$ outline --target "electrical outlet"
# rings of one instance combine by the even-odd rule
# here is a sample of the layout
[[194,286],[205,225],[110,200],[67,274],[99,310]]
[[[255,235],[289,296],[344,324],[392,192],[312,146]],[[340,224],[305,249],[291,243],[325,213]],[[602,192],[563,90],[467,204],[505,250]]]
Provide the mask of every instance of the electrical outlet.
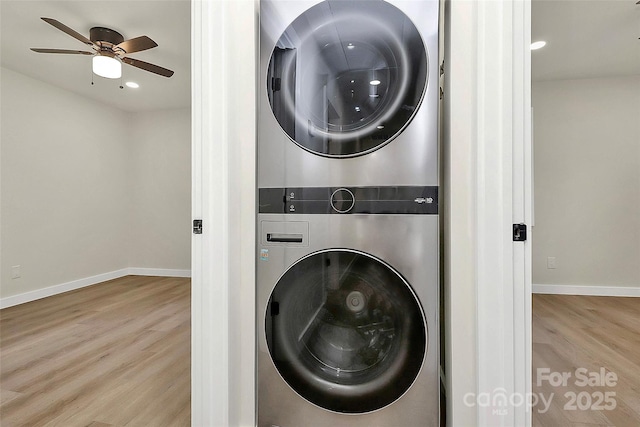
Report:
[[548,257],[547,260],[547,269],[556,269],[557,266],[556,261],[556,257]]
[[21,267],[20,265],[16,265],[11,267],[11,278],[13,279],[17,279],[21,277]]

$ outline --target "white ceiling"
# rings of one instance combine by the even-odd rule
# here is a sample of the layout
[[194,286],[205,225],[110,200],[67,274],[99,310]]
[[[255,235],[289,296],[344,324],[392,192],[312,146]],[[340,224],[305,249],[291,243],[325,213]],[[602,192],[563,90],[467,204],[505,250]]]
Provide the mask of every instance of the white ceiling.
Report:
[[636,5],[637,0],[532,0],[532,41],[543,40],[548,44],[540,50],[532,51],[532,77],[533,81],[640,75],[640,5]]
[[[109,0],[45,1],[23,0],[0,0],[0,57],[2,66],[126,111],[145,111],[170,108],[190,107],[190,0],[137,0],[117,1]],[[532,52],[532,77],[533,81],[611,76],[640,75],[640,5],[636,5],[636,0],[532,0],[532,40],[545,40],[548,44],[543,49]],[[140,89],[120,88],[120,81],[94,76],[92,85],[91,56],[40,54],[30,51],[31,47],[54,48],[82,50],[86,47],[77,40],[42,21],[40,17],[54,18],[87,37],[92,26],[105,26],[119,32],[127,39],[145,34],[158,43],[158,47],[129,56],[174,70],[175,74],[169,79],[123,64],[123,81],[131,80],[140,84]]]
[[[2,66],[12,70],[126,111],[145,111],[174,108],[185,108],[190,106],[190,58],[191,22],[190,0],[156,0],[100,1],[94,0],[66,1],[0,0],[0,57]],[[90,28],[96,26],[108,27],[119,32],[127,39],[145,35],[154,40],[159,46],[149,50],[128,55],[132,58],[143,60],[175,71],[173,77],[167,78],[123,64],[123,82],[134,81],[140,85],[139,89],[120,88],[120,79],[113,80],[94,76],[92,86],[91,56],[35,53],[31,51],[30,47],[88,50],[84,44],[40,19],[42,17],[54,18],[88,38]]]

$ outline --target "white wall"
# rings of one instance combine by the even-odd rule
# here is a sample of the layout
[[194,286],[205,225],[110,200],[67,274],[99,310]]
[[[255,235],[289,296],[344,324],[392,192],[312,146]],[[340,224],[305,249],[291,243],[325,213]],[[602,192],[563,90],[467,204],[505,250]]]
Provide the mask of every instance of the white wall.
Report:
[[[128,229],[127,219],[128,199],[127,194],[128,172],[127,161],[129,140],[127,136],[126,115],[120,111],[3,68],[1,75],[1,136],[2,258],[1,297],[6,297],[122,268],[127,265],[127,252],[124,244]],[[20,264],[22,278],[11,280],[11,268]]]
[[[534,113],[535,219],[533,254],[533,283],[555,285],[579,285],[593,287],[640,287],[640,76],[627,77],[534,82],[532,89]],[[547,257],[556,257],[557,269],[547,269]]]
[[128,243],[128,266],[137,268],[190,269],[191,224],[191,132],[190,109],[178,109],[137,113],[129,116],[130,121],[131,137],[129,168],[130,228]]
[[[1,78],[1,256],[0,298],[6,298],[131,267],[189,269],[190,149],[190,114],[188,109],[171,112],[141,113],[133,115],[25,76],[2,67]],[[11,279],[11,266],[21,265],[21,279]],[[138,219],[154,211],[150,220],[141,225]]]

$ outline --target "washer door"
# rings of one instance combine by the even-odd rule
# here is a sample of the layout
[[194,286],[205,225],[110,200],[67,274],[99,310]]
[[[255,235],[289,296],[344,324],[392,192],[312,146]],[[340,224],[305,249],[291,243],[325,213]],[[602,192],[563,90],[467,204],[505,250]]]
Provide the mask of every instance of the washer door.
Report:
[[268,304],[265,324],[267,345],[274,364],[284,380],[301,396],[313,404],[332,411],[344,413],[361,413],[373,411],[391,404],[406,392],[413,383],[421,368],[426,352],[427,329],[421,307],[408,283],[392,267],[371,255],[351,250],[341,249],[316,252],[303,258],[286,271],[275,286]]
[[385,1],[324,1],[310,8],[292,22],[276,43],[271,56],[266,82],[270,106],[280,126],[293,141],[310,152],[329,157],[352,157],[376,150],[395,138],[410,121],[419,107],[427,82],[427,53],[421,37],[415,26],[403,12]]

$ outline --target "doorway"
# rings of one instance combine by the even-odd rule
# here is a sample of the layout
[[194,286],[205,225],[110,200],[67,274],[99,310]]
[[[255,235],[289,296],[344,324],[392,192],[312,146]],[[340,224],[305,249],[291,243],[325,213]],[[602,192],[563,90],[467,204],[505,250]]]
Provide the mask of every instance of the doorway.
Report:
[[[639,335],[629,332],[628,322],[638,324],[638,300],[630,297],[640,295],[640,221],[636,213],[640,207],[640,129],[637,124],[640,84],[637,50],[637,6],[632,3],[596,1],[578,4],[560,2],[532,2],[532,41],[545,40],[548,45],[532,53],[535,179],[535,217],[533,255],[533,392],[546,398],[555,395],[547,407],[543,403],[533,410],[534,424],[566,425],[572,422],[624,425],[636,425],[640,417],[638,408],[628,404],[630,389],[637,388],[638,381],[619,360],[624,360]],[[626,378],[599,382],[597,386],[584,385],[580,378],[586,375]],[[551,373],[566,374],[566,381],[557,384],[548,380]]]

